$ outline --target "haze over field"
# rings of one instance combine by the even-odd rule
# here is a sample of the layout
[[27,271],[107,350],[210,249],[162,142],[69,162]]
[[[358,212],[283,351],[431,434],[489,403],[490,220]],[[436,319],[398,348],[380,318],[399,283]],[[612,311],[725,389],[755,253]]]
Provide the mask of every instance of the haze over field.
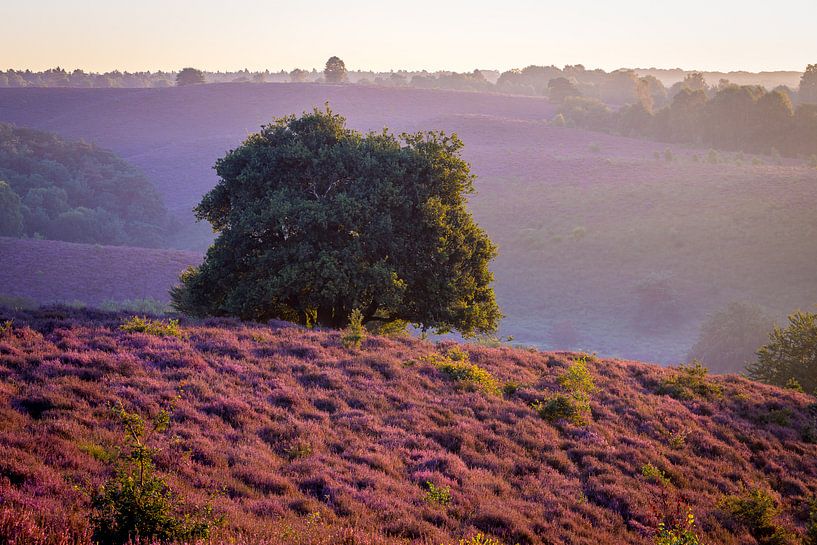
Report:
[[14,1],[0,5],[0,440],[0,545],[817,545],[817,42],[813,38],[817,4],[803,0],[773,6],[725,0],[659,4],[638,0],[560,4],[527,2],[394,2],[144,1],[139,3]]

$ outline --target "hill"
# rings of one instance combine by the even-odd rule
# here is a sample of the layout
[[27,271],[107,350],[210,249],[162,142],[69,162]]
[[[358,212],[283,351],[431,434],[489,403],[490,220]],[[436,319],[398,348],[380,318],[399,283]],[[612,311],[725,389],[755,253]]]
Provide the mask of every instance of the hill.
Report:
[[[191,505],[211,504],[226,520],[216,539],[290,544],[451,543],[482,531],[510,544],[648,544],[663,517],[691,509],[706,543],[745,544],[753,541],[717,504],[724,496],[758,488],[769,491],[783,512],[774,522],[802,532],[810,499],[817,495],[817,448],[814,398],[728,376],[708,378],[688,372],[628,361],[590,359],[588,367],[598,390],[590,396],[591,417],[586,426],[542,419],[531,405],[561,389],[558,379],[579,355],[467,345],[456,351],[452,342],[436,345],[416,339],[368,338],[359,352],[341,347],[339,332],[311,331],[280,323],[265,326],[220,320],[183,323],[181,337],[157,337],[118,329],[126,316],[54,308],[30,313],[1,313],[0,320],[14,319],[0,335],[0,541],[36,544],[88,543],[89,496],[111,472],[111,458],[124,441],[108,405],[121,401],[127,409],[149,416],[178,396],[167,438],[159,441],[158,467],[175,491]],[[480,382],[457,381],[471,375],[446,371],[464,363],[462,352],[503,387],[500,393],[483,373]],[[449,493],[429,494],[429,484]]]
[[500,254],[494,265],[498,301],[506,316],[500,333],[545,348],[580,349],[629,358],[667,362],[684,361],[705,318],[736,300],[757,304],[778,320],[797,308],[808,308],[817,302],[817,279],[812,270],[817,257],[817,227],[812,212],[817,206],[817,170],[793,160],[703,150],[554,126],[555,108],[543,98],[432,90],[302,84],[222,84],[165,89],[0,89],[0,119],[105,144],[147,174],[182,223],[176,246],[202,251],[213,236],[207,225],[193,224],[189,211],[216,181],[212,166],[215,160],[272,117],[321,106],[327,101],[357,129],[444,129],[458,132],[465,144],[464,154],[478,177],[470,205],[478,222],[499,245]]
[[199,262],[201,257],[194,252],[79,244],[41,240],[24,240],[0,237],[0,295],[28,299],[40,304],[55,303],[80,303],[98,305],[110,301],[152,299],[161,302],[169,302],[168,288],[178,281],[179,272]]

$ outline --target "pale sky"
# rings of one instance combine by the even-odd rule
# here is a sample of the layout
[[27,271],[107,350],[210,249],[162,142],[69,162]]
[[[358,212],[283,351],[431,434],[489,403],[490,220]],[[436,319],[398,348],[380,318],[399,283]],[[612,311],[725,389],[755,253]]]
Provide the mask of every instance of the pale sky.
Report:
[[557,2],[522,0],[403,0],[302,0],[298,1],[252,0],[0,0],[0,69],[10,68],[40,70],[56,66],[89,71],[128,70],[175,70],[189,65],[207,70],[321,68],[329,55],[341,56],[349,69],[387,70],[400,68],[438,70],[506,69],[531,65],[583,64],[589,68],[650,67],[713,70],[803,70],[808,63],[817,63],[817,0],[762,1],[754,0],[561,0]]

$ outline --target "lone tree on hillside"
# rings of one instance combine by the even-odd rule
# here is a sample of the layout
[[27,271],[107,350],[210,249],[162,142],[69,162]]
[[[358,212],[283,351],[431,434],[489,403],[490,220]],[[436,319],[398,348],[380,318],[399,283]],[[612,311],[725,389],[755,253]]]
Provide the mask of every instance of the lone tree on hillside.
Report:
[[176,85],[179,86],[202,84],[205,82],[203,71],[193,68],[184,68],[176,75]]
[[432,132],[395,136],[388,132],[362,134],[346,128],[344,118],[327,110],[282,118],[266,126],[214,165],[221,180],[195,209],[198,220],[208,220],[218,235],[200,267],[187,270],[171,294],[176,309],[195,316],[234,316],[251,320],[280,319],[335,328],[346,327],[353,310],[361,311],[364,323],[406,322],[441,332],[456,330],[465,335],[494,331],[501,316],[490,284],[494,279],[487,266],[497,251],[484,232],[476,225],[466,207],[466,195],[473,191],[473,176],[459,154],[463,143],[454,135]]
[[325,81],[328,83],[343,83],[347,81],[348,73],[344,61],[336,56],[331,56],[326,63],[324,73]]

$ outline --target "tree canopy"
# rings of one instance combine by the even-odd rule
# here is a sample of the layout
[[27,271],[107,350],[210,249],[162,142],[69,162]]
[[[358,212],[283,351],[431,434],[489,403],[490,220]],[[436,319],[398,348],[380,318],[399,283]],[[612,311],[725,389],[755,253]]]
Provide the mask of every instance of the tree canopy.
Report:
[[324,72],[324,76],[327,83],[343,83],[347,81],[348,75],[347,69],[343,60],[336,56],[332,56],[327,60]]
[[[83,142],[66,140],[54,134],[0,123],[0,179],[7,182],[6,188],[0,188],[0,209],[8,211],[3,214],[12,226],[4,229],[5,234],[31,236],[75,242],[158,247],[165,245],[170,221],[166,210],[156,190],[141,173],[113,153]],[[17,222],[18,213],[22,223]]]
[[364,322],[388,323],[402,321],[443,332],[457,330],[465,335],[494,331],[501,316],[490,284],[494,278],[487,266],[497,251],[484,232],[476,225],[466,207],[466,195],[473,191],[473,176],[460,154],[463,143],[455,136],[436,131],[396,136],[388,132],[362,134],[345,127],[345,119],[328,109],[277,119],[216,162],[215,168],[221,180],[195,209],[198,219],[210,222],[218,235],[200,267],[186,271],[171,296],[177,309],[192,315],[234,316],[255,320],[281,319],[336,328],[345,327],[353,310],[361,310]]
[[785,328],[776,327],[770,335],[769,342],[757,352],[758,360],[747,367],[748,375],[753,379],[779,386],[799,386],[807,392],[817,394],[817,313],[797,312],[789,316],[789,325]]
[[179,86],[202,84],[206,82],[202,71],[197,69],[188,67],[181,70],[176,77],[176,85]]

